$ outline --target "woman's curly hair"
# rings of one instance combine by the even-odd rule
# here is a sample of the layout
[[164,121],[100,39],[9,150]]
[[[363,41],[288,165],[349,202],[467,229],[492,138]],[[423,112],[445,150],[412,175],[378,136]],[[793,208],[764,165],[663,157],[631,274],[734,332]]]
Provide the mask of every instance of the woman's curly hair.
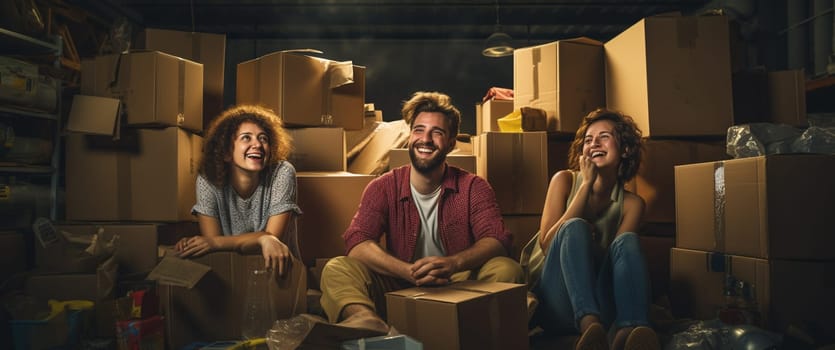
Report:
[[628,116],[616,111],[600,108],[591,112],[583,118],[580,126],[576,132],[574,140],[570,147],[568,155],[570,169],[575,170],[579,170],[579,159],[583,149],[584,140],[588,127],[593,123],[602,120],[608,120],[614,123],[614,136],[620,151],[627,156],[622,158],[619,167],[617,176],[620,181],[625,182],[629,181],[636,175],[641,162],[642,150],[642,133],[634,121],[632,117]]
[[[240,105],[227,109],[212,121],[205,135],[203,149],[203,155],[199,165],[199,172],[211,183],[219,187],[225,186],[228,181],[229,164],[228,160],[231,155],[236,134],[242,122],[251,122],[263,129],[269,140],[268,148],[269,154],[266,160],[265,169],[272,170],[282,161],[287,160],[292,150],[292,141],[290,136],[283,126],[282,120],[271,110],[260,106],[250,105]],[[272,171],[262,171],[260,176],[265,177]]]
[[421,92],[415,92],[409,100],[404,102],[401,112],[401,114],[406,123],[411,127],[416,116],[422,112],[437,112],[444,115],[449,127],[450,137],[454,137],[458,135],[461,118],[461,113],[452,103],[451,99],[448,95],[438,92]]

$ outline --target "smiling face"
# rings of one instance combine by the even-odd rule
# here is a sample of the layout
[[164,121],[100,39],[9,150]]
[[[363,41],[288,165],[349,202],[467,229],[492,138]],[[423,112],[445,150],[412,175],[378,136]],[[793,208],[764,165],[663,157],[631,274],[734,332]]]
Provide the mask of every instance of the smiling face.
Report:
[[588,158],[599,168],[610,166],[618,167],[622,153],[615,132],[615,123],[609,120],[600,120],[590,124],[586,131],[583,142],[582,154]]
[[253,173],[257,173],[264,169],[265,165],[269,157],[269,138],[262,128],[254,123],[246,121],[242,123],[233,137],[233,141],[231,153],[227,161],[233,165],[233,171],[241,171]]
[[412,123],[409,144],[409,153],[413,168],[419,172],[425,174],[429,173],[443,165],[447,155],[453,148],[455,144],[455,140],[450,135],[445,117],[442,113],[436,112],[422,112],[417,115]]

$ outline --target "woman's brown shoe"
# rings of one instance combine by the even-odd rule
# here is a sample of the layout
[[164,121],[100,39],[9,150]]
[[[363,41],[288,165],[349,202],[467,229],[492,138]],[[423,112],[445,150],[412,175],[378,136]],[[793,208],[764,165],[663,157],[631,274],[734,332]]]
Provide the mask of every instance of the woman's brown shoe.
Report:
[[600,323],[594,323],[585,330],[578,340],[575,346],[575,350],[608,350],[609,346],[607,336],[605,331]]
[[624,350],[660,350],[661,348],[658,338],[654,330],[648,327],[640,326],[635,328],[630,332],[625,344]]

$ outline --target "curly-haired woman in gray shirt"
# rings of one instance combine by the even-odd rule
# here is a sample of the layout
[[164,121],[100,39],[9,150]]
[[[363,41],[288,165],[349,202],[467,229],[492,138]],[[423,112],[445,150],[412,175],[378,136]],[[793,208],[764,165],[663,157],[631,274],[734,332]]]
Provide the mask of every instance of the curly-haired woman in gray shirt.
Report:
[[242,105],[228,109],[212,122],[206,134],[196,187],[197,202],[191,212],[197,216],[201,235],[181,239],[175,246],[181,257],[196,256],[219,250],[232,250],[248,253],[260,252],[265,260],[265,266],[274,268],[282,275],[293,257],[299,257],[295,216],[302,213],[296,202],[297,185],[295,169],[287,160],[291,150],[291,141],[279,117],[270,110],[258,106]]

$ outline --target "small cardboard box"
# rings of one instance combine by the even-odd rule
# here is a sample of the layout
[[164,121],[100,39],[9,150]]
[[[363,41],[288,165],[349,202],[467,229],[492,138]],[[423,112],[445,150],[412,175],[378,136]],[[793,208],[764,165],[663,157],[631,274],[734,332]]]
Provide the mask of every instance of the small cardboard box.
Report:
[[298,186],[298,204],[303,212],[298,221],[298,237],[300,253],[303,261],[307,266],[313,266],[316,258],[329,258],[345,254],[345,245],[342,235],[348,227],[355,214],[366,186],[376,177],[369,175],[354,174],[345,172],[298,172],[297,176]]
[[[281,117],[288,126],[324,126],[341,127],[347,130],[361,130],[364,124],[365,82],[365,67],[352,65],[348,62],[337,62],[290,52],[275,52],[237,64],[236,99],[237,104],[259,104],[272,109]],[[345,85],[332,84],[337,80]]]
[[[167,284],[159,284],[160,300],[164,317],[168,348],[173,349],[182,349],[185,345],[200,341],[207,342],[241,338],[241,326],[249,273],[254,269],[263,269],[264,261],[261,255],[244,255],[234,252],[214,252],[191,260],[210,269],[192,288]],[[285,319],[306,311],[307,270],[302,263],[296,260],[285,276],[279,277],[273,270],[268,288],[270,301],[276,319]],[[184,274],[188,271],[176,271]],[[194,271],[199,274],[204,271]]]
[[334,171],[346,171],[346,135],[343,128],[313,127],[311,128],[305,128],[287,129],[292,138],[293,144],[293,150],[290,155],[290,161],[297,171],[319,171],[323,172]]
[[693,17],[663,15],[644,18],[605,44],[606,65],[606,106],[632,116],[645,137],[672,136],[698,136],[725,135],[728,127],[733,126],[733,112],[728,21],[725,16],[703,16]]
[[[118,99],[125,105],[126,125],[147,126],[177,126],[199,133],[203,128],[203,65],[195,62],[158,51],[138,51],[125,54],[105,55],[82,61],[81,94]],[[103,113],[95,108],[76,112],[84,118],[91,118]]]
[[[833,225],[827,215],[835,212],[835,183],[824,174],[835,174],[835,155],[794,154],[790,155],[773,155],[685,165],[675,166],[676,224],[676,247],[768,259],[835,260],[835,235],[830,234]],[[823,176],[819,182],[815,176]]]
[[523,107],[533,107],[545,110],[547,114],[547,131],[574,133],[578,128],[583,117],[594,109],[605,106],[604,89],[604,55],[602,43],[588,38],[575,38],[514,50],[514,93],[513,110],[518,110]]
[[476,135],[489,131],[500,131],[497,120],[513,112],[514,106],[514,100],[501,100],[491,99],[480,104],[476,111]]
[[474,281],[464,281],[440,287],[417,287],[386,293],[387,317],[388,323],[402,333],[413,337],[422,343],[426,349],[448,350],[479,349],[528,349],[526,294],[528,289],[522,284]]
[[118,221],[122,220],[163,222],[196,221],[190,210],[196,201],[195,183],[197,175],[197,165],[201,155],[202,137],[175,127],[162,129],[133,129],[123,130],[121,140],[115,141],[108,136],[90,135],[71,133],[66,136],[66,218],[70,220],[91,221]]
[[474,151],[477,161],[477,174],[487,180],[493,188],[502,214],[541,214],[548,185],[548,177],[547,136],[546,132],[529,132],[515,133],[487,132],[472,138]]
[[226,51],[226,35],[222,34],[190,32],[150,28],[146,28],[137,36],[136,47],[140,49],[156,50],[203,64],[204,69],[203,82],[203,126],[208,127],[210,121],[221,113],[224,105],[223,101],[224,75]]
[[790,125],[800,127],[807,127],[805,74],[803,70],[767,71],[746,71],[734,73],[733,78],[734,120],[736,125],[750,123],[765,122]]
[[674,312],[677,316],[707,320],[716,318],[718,310],[725,305],[724,286],[728,274],[738,281],[743,281],[753,288],[755,307],[759,314],[761,326],[776,332],[784,332],[789,325],[803,325],[812,329],[820,330],[824,334],[835,334],[835,321],[830,317],[835,311],[835,275],[831,272],[835,266],[834,261],[769,260],[678,248],[672,248],[670,258],[671,300]]
[[[452,153],[448,154],[446,160],[447,164],[454,166],[475,174],[476,172],[476,157],[471,154],[467,154],[460,152],[454,151]],[[392,148],[389,152],[389,169],[393,169],[405,165],[410,165],[411,161],[408,153],[408,149],[402,148]]]

